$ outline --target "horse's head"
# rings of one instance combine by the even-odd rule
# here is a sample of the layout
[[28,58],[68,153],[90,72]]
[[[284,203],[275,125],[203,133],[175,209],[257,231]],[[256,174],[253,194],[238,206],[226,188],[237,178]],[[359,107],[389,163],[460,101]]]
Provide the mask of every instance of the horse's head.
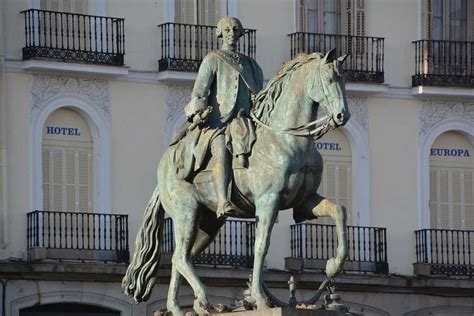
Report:
[[319,104],[325,109],[326,113],[330,116],[335,127],[344,125],[348,120],[350,116],[345,95],[345,84],[342,78],[342,64],[347,56],[347,55],[337,58],[333,49],[322,58],[313,62],[315,63],[319,63],[319,71],[315,72],[314,79],[310,81],[308,87],[309,89],[308,94],[313,101]]

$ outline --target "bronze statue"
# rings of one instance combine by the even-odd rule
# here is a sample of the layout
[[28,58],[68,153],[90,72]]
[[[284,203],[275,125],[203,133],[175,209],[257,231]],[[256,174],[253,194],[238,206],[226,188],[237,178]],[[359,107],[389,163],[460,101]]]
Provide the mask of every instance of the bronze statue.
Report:
[[[255,254],[250,303],[260,309],[268,307],[262,279],[263,262],[269,247],[271,231],[279,210],[293,208],[294,218],[297,222],[322,216],[332,216],[337,228],[338,246],[336,256],[327,260],[326,276],[331,279],[340,271],[348,252],[345,208],[315,193],[321,181],[322,159],[313,142],[313,137],[319,138],[331,129],[345,124],[350,116],[347,105],[341,71],[341,65],[345,57],[336,58],[333,50],[324,56],[318,53],[300,55],[285,64],[264,90],[258,92],[262,84],[262,73],[255,61],[235,52],[236,39],[243,33],[241,24],[236,18],[224,18],[218,25],[218,34],[223,37],[223,49],[210,53],[204,60],[194,87],[192,99],[185,109],[189,119],[172,144],[163,156],[158,167],[156,188],[146,209],[142,226],[138,234],[135,253],[122,283],[124,291],[138,302],[147,300],[155,283],[158,266],[165,210],[174,222],[175,244],[167,303],[167,309],[174,315],[182,315],[177,299],[181,276],[185,277],[195,293],[194,310],[200,315],[210,308],[205,287],[195,273],[191,261],[192,257],[204,250],[214,238],[228,215],[245,218],[256,218]],[[316,120],[319,105],[328,113],[323,119]]]

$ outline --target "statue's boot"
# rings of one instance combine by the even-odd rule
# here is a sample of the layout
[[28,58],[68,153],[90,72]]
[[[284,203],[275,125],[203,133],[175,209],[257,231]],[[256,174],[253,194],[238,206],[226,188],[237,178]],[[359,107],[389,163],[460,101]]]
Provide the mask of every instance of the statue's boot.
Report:
[[224,201],[219,202],[218,208],[216,213],[217,217],[217,218],[221,218],[233,215],[236,211],[236,208],[234,204],[227,200],[222,200]]

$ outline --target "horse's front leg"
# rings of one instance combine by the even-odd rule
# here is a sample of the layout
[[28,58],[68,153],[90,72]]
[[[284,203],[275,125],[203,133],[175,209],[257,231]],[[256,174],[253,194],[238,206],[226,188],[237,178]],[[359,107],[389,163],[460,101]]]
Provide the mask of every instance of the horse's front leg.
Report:
[[259,198],[256,202],[256,217],[257,223],[254,248],[254,261],[252,283],[251,296],[258,309],[264,309],[269,307],[268,305],[267,298],[263,290],[263,284],[262,273],[264,261],[266,255],[270,244],[270,238],[272,229],[275,222],[278,211],[277,205],[278,199],[277,194],[273,195],[266,195]]
[[349,254],[348,245],[347,233],[346,229],[347,215],[345,207],[335,203],[317,194],[314,197],[306,202],[306,209],[311,213],[308,215],[317,217],[328,216],[334,220],[336,227],[338,245],[335,257],[328,259],[326,266],[326,273],[327,277],[332,278],[341,271],[344,263]]

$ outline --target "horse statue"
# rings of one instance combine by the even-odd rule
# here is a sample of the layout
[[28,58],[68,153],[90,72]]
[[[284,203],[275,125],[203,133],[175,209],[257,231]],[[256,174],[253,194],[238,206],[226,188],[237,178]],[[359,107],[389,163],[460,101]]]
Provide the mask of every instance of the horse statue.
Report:
[[[345,56],[336,58],[334,50],[325,55],[317,53],[300,55],[284,64],[280,71],[256,97],[251,115],[256,125],[256,138],[246,169],[233,164],[232,201],[238,209],[234,217],[247,218],[256,218],[255,248],[250,303],[258,309],[268,308],[268,300],[262,278],[263,263],[270,244],[271,232],[279,210],[292,208],[294,220],[298,222],[323,216],[331,216],[337,228],[338,245],[336,255],[328,260],[325,271],[327,278],[332,278],[340,271],[348,253],[345,208],[317,194],[323,170],[323,160],[314,143],[313,136],[319,137],[331,129],[344,125],[350,117],[341,70]],[[137,302],[148,300],[155,282],[160,256],[160,245],[166,212],[174,221],[175,248],[172,258],[172,267],[166,309],[174,315],[184,315],[178,304],[177,296],[182,276],[187,280],[195,294],[194,309],[199,315],[207,312],[210,307],[205,287],[193,269],[192,258],[200,253],[212,242],[225,220],[216,216],[217,198],[213,193],[214,185],[209,171],[203,170],[198,175],[202,181],[187,182],[178,178],[172,163],[171,146],[162,157],[157,170],[157,185],[145,211],[144,220],[137,237],[135,253],[122,282],[123,291]],[[323,107],[327,115],[321,120],[316,120],[319,104]],[[318,127],[322,120],[324,125]]]

